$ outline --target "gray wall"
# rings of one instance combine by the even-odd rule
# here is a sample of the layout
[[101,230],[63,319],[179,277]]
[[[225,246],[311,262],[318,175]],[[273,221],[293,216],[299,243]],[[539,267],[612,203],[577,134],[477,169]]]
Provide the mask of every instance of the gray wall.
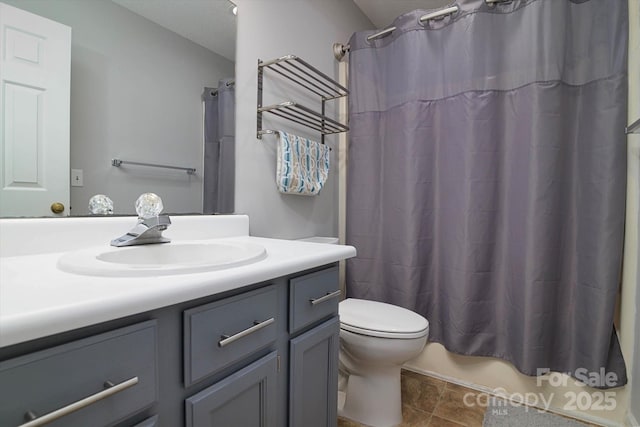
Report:
[[[353,32],[374,27],[370,22],[350,0],[236,0],[239,8],[238,22],[236,93],[236,117],[237,121],[236,144],[236,211],[250,216],[251,234],[270,237],[293,238],[315,235],[337,236],[337,187],[338,183],[336,149],[331,154],[332,171],[325,187],[317,197],[282,195],[277,191],[275,183],[276,157],[276,136],[265,136],[261,141],[256,138],[257,61],[271,59],[294,53],[332,77],[336,76],[337,64],[332,52],[333,42],[346,42]],[[265,105],[291,97],[301,102],[306,101],[304,95],[271,74],[265,77]],[[281,128],[319,141],[318,133],[265,117],[264,128]],[[336,147],[337,136],[326,140],[331,146]],[[311,108],[318,108],[313,99],[308,99]]]
[[65,24],[72,27],[71,112],[71,168],[84,170],[84,187],[71,187],[72,215],[88,214],[87,203],[92,194],[105,193],[114,200],[116,213],[134,213],[134,202],[139,194],[151,191],[162,195],[166,212],[202,212],[202,175],[188,176],[185,172],[137,167],[117,168],[111,166],[110,158],[195,167],[202,173],[202,107],[200,96],[204,86],[217,86],[218,79],[234,76],[234,63],[109,1],[59,0],[2,0],[6,3]]

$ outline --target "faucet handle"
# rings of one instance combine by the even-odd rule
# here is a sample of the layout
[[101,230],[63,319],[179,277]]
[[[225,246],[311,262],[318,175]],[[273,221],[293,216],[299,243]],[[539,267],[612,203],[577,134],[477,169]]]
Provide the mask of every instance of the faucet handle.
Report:
[[153,193],[144,193],[136,200],[135,205],[136,211],[140,219],[146,219],[150,218],[157,217],[163,209],[163,205],[162,200],[157,194]]
[[107,196],[102,194],[96,194],[90,198],[89,203],[89,210],[91,214],[96,215],[112,215],[114,209],[113,205],[113,201]]

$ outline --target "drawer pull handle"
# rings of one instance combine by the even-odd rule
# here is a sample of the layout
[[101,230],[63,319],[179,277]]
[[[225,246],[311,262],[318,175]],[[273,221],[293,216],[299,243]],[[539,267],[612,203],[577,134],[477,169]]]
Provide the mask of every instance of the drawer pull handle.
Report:
[[325,295],[321,297],[313,299],[308,300],[312,305],[316,305],[329,300],[340,296],[341,294],[341,290],[337,290],[337,291],[332,292]]
[[219,347],[223,347],[243,337],[251,334],[275,322],[275,320],[273,317],[268,319],[261,322],[254,321],[254,326],[248,328],[231,336],[227,335],[221,335],[221,339],[218,343]]
[[137,384],[139,381],[139,377],[134,377],[115,385],[109,387],[110,382],[105,382],[106,389],[70,404],[64,407],[39,417],[38,418],[32,410],[25,413],[25,418],[31,420],[19,426],[20,427],[33,427],[42,426],[71,413],[75,412],[96,402],[118,393]]

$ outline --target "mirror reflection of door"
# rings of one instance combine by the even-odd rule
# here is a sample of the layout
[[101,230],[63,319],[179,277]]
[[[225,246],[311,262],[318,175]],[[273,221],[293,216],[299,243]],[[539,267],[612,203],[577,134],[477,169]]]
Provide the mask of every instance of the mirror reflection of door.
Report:
[[0,217],[32,216],[67,216],[70,196],[69,182],[71,32],[70,27],[16,8],[0,3],[0,148]]

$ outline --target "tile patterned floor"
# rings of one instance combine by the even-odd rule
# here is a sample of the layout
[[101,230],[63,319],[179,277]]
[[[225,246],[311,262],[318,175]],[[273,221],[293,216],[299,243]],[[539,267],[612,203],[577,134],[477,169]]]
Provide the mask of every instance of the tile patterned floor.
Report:
[[[471,393],[467,398],[467,402],[473,401],[480,392],[455,384],[409,371],[402,370],[402,382],[403,422],[400,427],[482,427],[486,407],[478,405],[472,406],[464,405],[464,394]],[[342,418],[338,418],[338,427],[366,427],[358,423]]]
[[[484,416],[485,408],[478,406],[470,407],[464,404],[463,400],[465,393],[473,393],[473,398],[469,397],[468,400],[473,400],[478,393],[474,390],[444,381],[405,370],[403,370],[402,375],[403,427],[458,427],[462,426],[475,427],[481,427]],[[364,427],[360,424],[339,417],[338,427]]]

